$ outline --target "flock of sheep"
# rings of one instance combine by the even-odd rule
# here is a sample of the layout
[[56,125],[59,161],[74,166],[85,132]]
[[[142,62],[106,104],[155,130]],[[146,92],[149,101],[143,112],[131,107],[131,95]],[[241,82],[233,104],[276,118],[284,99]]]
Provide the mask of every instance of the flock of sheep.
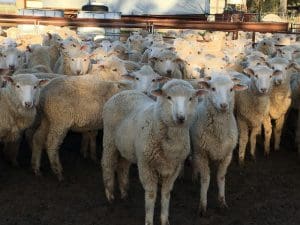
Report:
[[[1,82],[0,97],[0,139],[4,144],[4,153],[13,164],[18,165],[17,156],[21,140],[25,137],[32,151],[32,169],[36,175],[40,175],[41,151],[46,150],[52,170],[59,180],[63,180],[62,167],[59,157],[59,149],[68,131],[82,133],[81,154],[98,162],[96,151],[96,139],[98,130],[103,129],[103,143],[101,163],[106,196],[109,201],[114,200],[115,177],[117,179],[122,199],[126,198],[129,185],[129,169],[131,164],[137,164],[140,180],[145,190],[145,225],[153,225],[154,209],[158,186],[161,185],[161,225],[169,225],[168,219],[170,195],[176,178],[184,173],[184,163],[186,159],[191,160],[193,168],[193,178],[197,179],[200,173],[200,213],[204,214],[207,209],[207,193],[210,181],[210,161],[217,162],[218,199],[221,207],[227,207],[225,196],[225,178],[227,169],[232,159],[233,151],[238,144],[239,164],[244,164],[246,148],[249,141],[251,157],[255,160],[256,136],[264,132],[264,152],[266,156],[270,154],[270,140],[273,132],[275,150],[279,149],[282,130],[287,113],[291,107],[299,108],[300,82],[300,40],[295,35],[279,34],[257,34],[257,44],[252,44],[250,33],[240,32],[238,40],[232,40],[232,35],[222,32],[170,31],[164,34],[150,34],[144,31],[131,33],[126,42],[105,40],[93,41],[93,37],[73,35],[68,37],[54,33],[47,33],[43,36],[42,43],[29,45],[30,40],[20,42],[11,38],[3,38],[0,53]],[[300,150],[300,131],[297,131],[297,142]],[[271,120],[275,121],[273,128]]]

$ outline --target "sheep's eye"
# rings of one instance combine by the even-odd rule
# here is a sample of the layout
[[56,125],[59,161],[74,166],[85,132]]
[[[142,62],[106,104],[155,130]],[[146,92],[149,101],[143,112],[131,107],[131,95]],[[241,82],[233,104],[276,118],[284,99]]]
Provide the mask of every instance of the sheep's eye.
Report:
[[163,62],[163,60],[160,60],[160,62]]
[[233,88],[231,88],[230,91],[231,93],[233,90]]
[[275,68],[273,65],[272,67],[273,71]]
[[74,44],[71,45],[74,47],[76,47],[76,45]]
[[193,98],[191,97],[190,96],[189,101],[192,101]]
[[153,79],[152,78],[152,82],[155,82],[157,80]]
[[285,71],[286,70],[289,68],[285,67]]
[[101,49],[103,46],[104,45],[100,45]]
[[212,91],[216,91],[216,90],[213,86],[211,89]]
[[111,71],[117,72],[117,69],[116,68]]
[[167,96],[167,99],[171,100],[171,96]]
[[19,56],[18,54],[18,58],[21,58],[20,54]]
[[137,77],[134,79],[139,80],[139,78]]
[[210,70],[210,68],[207,68],[207,70]]
[[20,86],[18,85],[15,86],[18,88],[20,88]]
[[255,75],[256,78],[258,78],[258,75]]
[[35,89],[38,87],[36,86],[32,87]]
[[3,57],[6,57],[6,55],[3,55]]
[[84,59],[84,61],[87,61],[87,59]]
[[270,75],[270,78],[272,78],[272,75]]
[[71,60],[74,61],[73,57]]

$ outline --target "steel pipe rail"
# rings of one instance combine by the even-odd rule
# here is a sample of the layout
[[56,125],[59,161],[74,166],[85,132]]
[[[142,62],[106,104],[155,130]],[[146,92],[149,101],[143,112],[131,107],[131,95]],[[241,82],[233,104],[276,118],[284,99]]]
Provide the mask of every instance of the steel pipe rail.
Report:
[[170,18],[166,16],[165,18],[155,18],[155,16],[147,17],[148,16],[132,17],[124,17],[120,19],[95,19],[71,18],[49,17],[23,16],[15,15],[0,15],[0,23],[30,24],[34,23],[38,25],[49,25],[66,26],[89,27],[100,27],[123,28],[147,28],[151,27],[155,29],[165,28],[168,29],[196,29],[216,31],[241,31],[264,32],[288,32],[289,27],[287,23],[254,22],[209,22],[201,20],[182,18]]

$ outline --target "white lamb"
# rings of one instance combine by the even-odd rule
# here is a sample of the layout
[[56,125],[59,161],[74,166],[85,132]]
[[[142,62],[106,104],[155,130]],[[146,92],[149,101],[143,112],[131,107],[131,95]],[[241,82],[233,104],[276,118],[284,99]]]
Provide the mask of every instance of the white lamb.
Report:
[[36,78],[34,75],[28,74],[20,74],[12,77],[8,76],[2,77],[7,83],[5,87],[0,89],[0,102],[1,106],[0,115],[2,119],[0,121],[0,140],[5,143],[4,151],[9,157],[11,161],[14,165],[18,165],[17,160],[17,156],[18,150],[22,135],[24,130],[32,125],[36,116],[36,105],[38,104],[39,98],[40,87],[46,84],[48,80]]
[[215,73],[217,74],[212,74],[212,77],[206,77],[207,81],[203,81],[199,82],[200,86],[205,88],[208,92],[203,101],[198,104],[196,120],[193,123],[190,130],[192,149],[193,170],[195,178],[200,173],[201,180],[200,203],[199,209],[201,214],[205,214],[207,207],[207,193],[210,181],[210,161],[215,161],[218,163],[217,176],[217,180],[219,191],[218,198],[221,207],[227,207],[225,196],[225,177],[227,170],[232,158],[232,154],[238,140],[238,130],[235,117],[233,112],[234,108],[234,91],[239,91],[247,89],[247,86],[241,85],[237,83],[237,79],[231,78],[228,74]]
[[186,81],[174,79],[168,82],[160,89],[152,91],[152,95],[158,96],[156,102],[141,92],[135,91],[124,91],[114,96],[105,104],[103,114],[104,130],[103,145],[102,168],[106,196],[109,201],[114,200],[114,184],[115,172],[117,172],[122,199],[127,196],[129,168],[131,164],[137,163],[138,167],[140,180],[145,190],[145,208],[146,212],[145,221],[145,225],[153,225],[153,217],[157,191],[159,180],[162,186],[161,193],[161,225],[169,225],[168,217],[170,194],[174,183],[190,150],[189,126],[194,117],[198,100],[198,95],[204,94],[203,90],[194,90],[192,86]]
[[52,170],[57,176],[59,180],[63,180],[62,167],[59,160],[59,148],[67,133],[70,130],[83,133],[81,132],[97,131],[98,129],[102,129],[102,111],[104,104],[111,96],[128,87],[128,83],[112,82],[103,81],[92,75],[85,75],[83,76],[73,76],[59,77],[54,79],[41,91],[39,108],[40,107],[41,122],[33,137],[32,160],[32,165],[34,173],[38,175],[40,172],[40,163],[41,153],[44,148],[46,149]]
[[250,77],[247,82],[247,85],[250,87],[245,91],[236,93],[236,112],[237,120],[239,131],[239,163],[243,165],[245,157],[246,146],[248,142],[249,138],[249,131],[250,133],[250,152],[253,159],[255,159],[256,139],[257,134],[261,131],[261,127],[264,122],[265,129],[265,152],[268,143],[266,141],[271,134],[270,129],[272,128],[267,125],[264,120],[269,112],[270,102],[270,98],[269,96],[272,85],[272,80],[273,76],[276,76],[282,73],[279,71],[274,71],[266,66],[259,65],[253,68],[246,68],[245,71]]

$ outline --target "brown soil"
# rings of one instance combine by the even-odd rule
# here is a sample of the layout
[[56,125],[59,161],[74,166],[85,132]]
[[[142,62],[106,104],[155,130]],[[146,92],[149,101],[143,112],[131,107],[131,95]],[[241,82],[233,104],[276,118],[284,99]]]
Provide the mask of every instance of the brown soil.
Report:
[[[136,166],[131,169],[129,199],[122,201],[118,199],[112,204],[108,204],[105,197],[101,175],[100,165],[88,160],[83,159],[79,153],[80,136],[76,134],[69,134],[62,148],[61,153],[62,164],[64,168],[65,182],[59,183],[49,169],[49,164],[45,156],[42,165],[43,177],[35,177],[30,170],[30,155],[27,147],[24,143],[19,159],[21,168],[14,168],[5,162],[2,157],[0,161],[0,225],[140,225],[144,223],[144,194],[143,189],[138,179]],[[217,199],[217,188],[214,175],[213,175],[208,196],[208,215],[202,218],[197,215],[197,208],[199,200],[199,183],[194,184],[191,180],[191,169],[187,164],[184,180],[177,180],[171,197],[170,216],[170,224],[176,225],[300,225],[300,165],[294,145],[294,135],[295,113],[293,112],[288,121],[289,129],[285,129],[284,138],[280,152],[271,152],[269,160],[263,157],[261,145],[258,145],[257,162],[248,161],[243,169],[238,166],[236,160],[236,154],[227,174],[226,195],[229,209],[225,211],[218,210]],[[159,200],[158,198],[155,219],[155,224],[159,224]]]

